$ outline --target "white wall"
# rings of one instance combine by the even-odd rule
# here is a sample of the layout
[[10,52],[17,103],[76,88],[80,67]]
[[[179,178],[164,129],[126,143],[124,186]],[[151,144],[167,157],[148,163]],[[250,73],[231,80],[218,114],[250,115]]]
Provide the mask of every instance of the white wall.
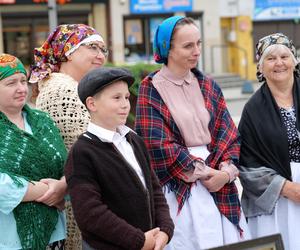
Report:
[[254,8],[255,2],[255,0],[239,0],[239,15],[249,16],[252,17],[253,15]]
[[110,2],[109,0],[110,8],[110,16],[111,20],[106,20],[111,23],[110,24],[111,28],[111,35],[112,47],[111,49],[113,53],[113,59],[112,59],[114,63],[124,63],[125,58],[124,57],[124,37],[123,20],[123,16],[129,14],[129,0],[125,1],[121,0],[111,0]]
[[[204,50],[201,56],[204,56],[204,68],[206,73],[211,73],[212,64],[211,60],[211,48],[213,45],[217,45],[221,44],[220,16],[219,5],[219,0],[199,0],[194,2],[193,11],[199,11],[203,12],[203,29],[204,37],[203,41],[204,45]],[[220,57],[221,59],[221,52],[217,49],[214,54],[214,65],[215,73],[220,73],[223,71],[222,64],[217,62],[221,62]]]
[[219,0],[220,2],[220,15],[223,17],[233,17],[241,15],[251,16],[253,15],[254,3],[256,1],[252,0]]

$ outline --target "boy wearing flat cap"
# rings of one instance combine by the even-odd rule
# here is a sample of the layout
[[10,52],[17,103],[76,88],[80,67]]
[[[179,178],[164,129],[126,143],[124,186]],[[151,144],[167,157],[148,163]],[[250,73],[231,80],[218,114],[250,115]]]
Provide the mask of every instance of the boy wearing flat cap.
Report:
[[94,249],[117,250],[163,249],[173,235],[174,225],[169,213],[169,209],[156,176],[151,169],[147,150],[141,138],[125,125],[130,108],[128,86],[134,82],[134,78],[127,70],[118,68],[108,68],[102,67],[91,71],[81,80],[78,86],[78,93],[81,100],[86,106],[91,115],[91,119],[86,132],[81,135],[70,151],[65,168],[65,173],[75,218],[82,233],[83,241],[83,250]]

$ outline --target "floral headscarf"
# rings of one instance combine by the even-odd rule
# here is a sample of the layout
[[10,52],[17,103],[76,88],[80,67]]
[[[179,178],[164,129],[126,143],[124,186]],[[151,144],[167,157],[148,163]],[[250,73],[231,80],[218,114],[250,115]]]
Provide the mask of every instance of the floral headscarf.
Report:
[[14,74],[18,73],[22,73],[26,75],[27,75],[26,69],[25,68],[20,60],[16,57],[12,55],[8,54],[0,54],[0,80],[2,80]]
[[153,44],[154,58],[155,62],[167,64],[167,60],[170,48],[171,39],[172,37],[173,31],[178,21],[184,18],[183,16],[173,16],[171,17],[166,19],[157,27],[156,32],[154,38]]
[[34,50],[34,57],[35,63],[31,66],[31,70],[29,82],[36,83],[48,76],[53,72],[59,72],[60,67],[61,63],[67,61],[67,56],[74,52],[83,42],[99,41],[103,43],[103,39],[97,31],[93,28],[84,24],[63,24],[65,25],[60,25],[52,32],[44,43],[41,47]]
[[275,33],[264,37],[260,39],[256,45],[256,58],[259,63],[258,62],[257,69],[257,74],[256,74],[259,81],[261,82],[265,81],[265,80],[262,74],[259,69],[260,65],[260,61],[263,55],[267,48],[273,45],[277,44],[286,46],[289,49],[296,60],[298,62],[295,68],[296,73],[298,73],[300,69],[300,65],[297,59],[297,52],[295,47],[292,41],[285,35],[281,33]]

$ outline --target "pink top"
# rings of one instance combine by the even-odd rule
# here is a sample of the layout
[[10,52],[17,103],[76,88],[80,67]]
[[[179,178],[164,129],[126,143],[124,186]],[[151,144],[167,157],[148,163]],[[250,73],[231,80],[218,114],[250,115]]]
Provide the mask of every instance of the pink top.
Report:
[[[204,98],[200,89],[198,80],[190,70],[185,76],[177,76],[169,70],[167,66],[163,65],[160,71],[154,75],[152,83],[162,98],[169,110],[184,140],[187,147],[195,147],[209,144],[211,141],[211,136],[208,127],[210,116],[205,106]],[[198,179],[205,179],[208,177],[210,170],[203,161],[197,161],[193,164],[195,168],[190,171],[185,173],[184,180],[188,182],[194,182]],[[238,176],[239,172],[237,168],[230,162],[223,162],[219,165],[219,169],[226,172],[229,176],[229,181],[232,182]]]
[[205,106],[204,99],[197,80],[193,73],[190,70],[185,76],[177,76],[167,68],[164,64],[161,69],[153,78],[153,84],[161,96],[168,108],[184,140],[187,147],[191,147],[210,144],[211,140],[211,136],[208,128],[208,124],[210,120],[210,116]]

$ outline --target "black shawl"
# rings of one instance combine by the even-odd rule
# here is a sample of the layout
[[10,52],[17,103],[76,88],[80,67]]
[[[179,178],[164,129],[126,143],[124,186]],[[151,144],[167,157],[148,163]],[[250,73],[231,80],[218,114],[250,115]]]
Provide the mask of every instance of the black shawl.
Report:
[[[274,169],[279,174],[289,180],[291,180],[290,158],[289,157],[287,133],[286,128],[282,120],[279,108],[266,82],[265,82],[257,92],[252,97],[245,106],[239,125],[239,133],[240,131],[242,141],[241,146],[240,165],[253,168],[264,166]],[[298,118],[300,114],[299,104],[300,92],[300,79],[295,77],[293,88],[293,99],[296,112],[297,121],[296,122],[297,129],[299,130],[299,122]]]

